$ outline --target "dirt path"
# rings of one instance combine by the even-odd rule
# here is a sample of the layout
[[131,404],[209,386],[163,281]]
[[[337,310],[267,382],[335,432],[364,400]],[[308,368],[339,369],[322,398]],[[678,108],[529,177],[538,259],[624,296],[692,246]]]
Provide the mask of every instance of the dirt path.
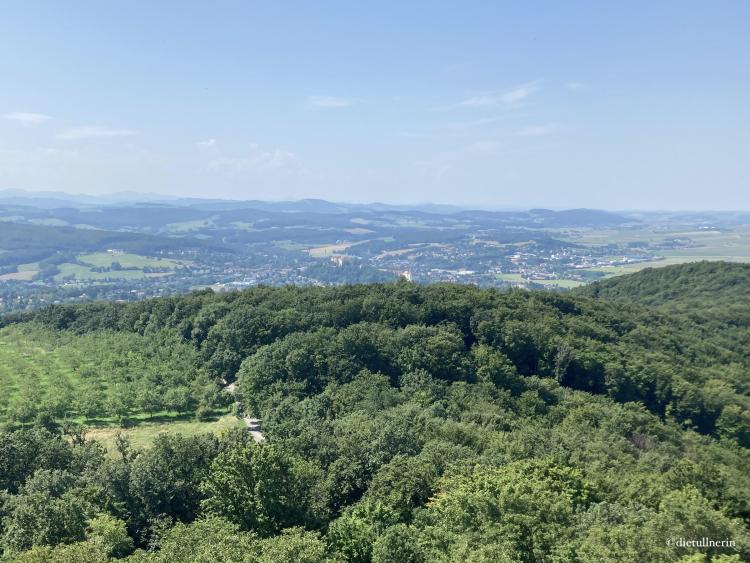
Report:
[[[260,420],[249,415],[244,415],[243,420],[251,436],[256,443],[261,443],[265,441],[265,437],[261,429]],[[232,383],[222,388],[227,392],[233,395],[236,393],[237,389],[236,383]],[[235,402],[235,406],[239,409],[241,406],[239,402]]]
[[260,424],[260,420],[246,415],[243,419],[247,428],[253,439],[256,443],[260,443],[266,440],[261,430]]

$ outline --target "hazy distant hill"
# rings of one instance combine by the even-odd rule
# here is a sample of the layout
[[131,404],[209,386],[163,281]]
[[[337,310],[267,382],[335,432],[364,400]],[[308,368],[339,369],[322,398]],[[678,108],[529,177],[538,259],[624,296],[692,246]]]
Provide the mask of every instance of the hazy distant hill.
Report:
[[55,255],[103,250],[107,248],[115,248],[137,253],[150,254],[157,254],[173,251],[201,249],[207,251],[230,251],[228,246],[211,241],[183,238],[170,238],[137,233],[119,232],[100,230],[0,222],[0,243],[3,251],[0,255],[0,266],[19,264],[43,260]]

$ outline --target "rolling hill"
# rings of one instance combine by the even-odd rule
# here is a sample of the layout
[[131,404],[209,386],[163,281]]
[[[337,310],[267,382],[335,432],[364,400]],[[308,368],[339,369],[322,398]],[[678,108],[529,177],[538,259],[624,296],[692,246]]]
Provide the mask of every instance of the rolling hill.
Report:
[[612,302],[626,303],[684,313],[694,316],[699,315],[745,327],[750,326],[750,264],[703,261],[676,265],[659,268],[649,268],[631,275],[620,276],[595,282],[587,286],[573,290],[576,294]]

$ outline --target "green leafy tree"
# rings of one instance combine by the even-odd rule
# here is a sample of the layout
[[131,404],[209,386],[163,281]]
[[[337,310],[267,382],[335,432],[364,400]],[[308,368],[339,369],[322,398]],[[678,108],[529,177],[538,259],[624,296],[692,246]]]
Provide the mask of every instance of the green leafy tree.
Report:
[[89,493],[79,487],[74,476],[67,472],[56,470],[39,470],[27,482],[18,494],[8,498],[4,509],[8,515],[4,520],[4,531],[1,543],[7,551],[17,553],[35,546],[77,542],[84,539],[88,520],[93,515],[95,508]]
[[202,498],[199,486],[208,474],[212,461],[218,453],[218,444],[216,438],[209,434],[190,437],[179,435],[172,436],[163,434],[155,439],[153,445],[139,455],[129,465],[129,494],[137,503],[143,519],[147,520],[156,516],[165,515],[180,521],[189,521],[195,518]]
[[283,528],[301,525],[314,525],[318,518],[315,494],[320,476],[318,471],[310,464],[290,453],[279,445],[250,443],[242,447],[232,448],[220,454],[212,464],[210,473],[201,488],[207,498],[201,503],[205,510],[237,524],[243,529],[253,531],[262,536],[268,536]]
[[403,524],[398,524],[388,528],[373,543],[372,558],[372,563],[422,563],[425,559],[419,541],[419,534],[417,530]]
[[742,446],[746,448],[750,448],[750,409],[744,409],[737,405],[727,405],[722,411],[716,423],[717,430],[720,436],[735,440]]
[[376,502],[363,502],[355,505],[332,522],[329,527],[326,539],[330,551],[339,558],[345,561],[355,563],[369,563],[372,558],[373,544],[386,528],[395,524],[398,520],[398,515],[386,506]]
[[97,546],[98,549],[108,557],[117,558],[121,558],[127,555],[134,550],[134,545],[133,541],[128,534],[125,523],[107,514],[100,514],[89,521],[86,536],[87,541]]
[[132,385],[124,383],[118,383],[109,388],[108,392],[107,405],[107,412],[114,417],[124,425],[127,421],[129,416],[135,405],[135,400]]

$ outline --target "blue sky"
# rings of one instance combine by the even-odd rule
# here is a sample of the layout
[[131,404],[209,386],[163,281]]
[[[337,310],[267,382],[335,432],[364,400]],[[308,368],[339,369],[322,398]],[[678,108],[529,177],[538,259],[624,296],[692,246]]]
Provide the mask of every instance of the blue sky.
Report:
[[208,197],[279,199],[318,197],[340,201],[439,202],[500,207],[593,207],[613,209],[750,209],[750,3],[743,1],[555,2],[99,2],[8,0],[0,8],[0,187],[99,194],[127,190]]

